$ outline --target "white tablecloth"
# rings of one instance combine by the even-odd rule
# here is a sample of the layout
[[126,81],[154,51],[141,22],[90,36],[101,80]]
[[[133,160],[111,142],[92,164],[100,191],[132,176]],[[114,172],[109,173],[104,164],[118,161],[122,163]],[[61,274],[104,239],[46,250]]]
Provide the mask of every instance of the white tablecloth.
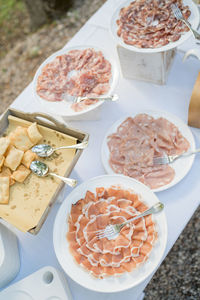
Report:
[[[73,121],[70,125],[83,130],[90,134],[90,141],[88,149],[84,150],[82,155],[71,175],[72,178],[76,178],[80,183],[92,177],[100,175],[105,173],[100,159],[100,151],[103,138],[109,127],[118,119],[125,115],[130,115],[137,110],[147,109],[154,110],[162,110],[167,111],[176,115],[186,122],[189,102],[193,86],[200,68],[200,62],[191,57],[183,65],[182,60],[182,53],[177,53],[166,86],[161,86],[120,78],[116,91],[120,97],[120,101],[114,104],[105,102],[102,106],[101,119],[94,121]],[[199,204],[199,196],[200,192],[199,177],[200,156],[196,156],[194,163],[190,172],[180,183],[166,191],[161,192],[157,194],[159,198],[165,205],[165,212],[167,217],[168,229],[168,234],[167,247],[163,259],[169,251],[190,219]],[[11,284],[21,279],[42,267],[48,265],[61,269],[57,261],[53,248],[52,233],[54,220],[60,204],[55,204],[41,230],[37,236],[33,236],[29,234],[24,234],[15,229],[15,231],[19,239],[19,243],[21,262],[21,266],[19,274]],[[116,56],[115,44],[108,30],[110,17],[119,0],[109,0],[105,4],[85,25],[66,46],[72,46],[84,44],[102,47],[111,53]],[[153,276],[150,276],[147,280],[136,288],[117,294],[102,294],[93,292],[85,289],[68,278],[69,285],[74,299],[77,300],[109,299],[122,300],[120,299],[132,300],[140,298],[145,287]],[[31,83],[19,96],[13,103],[11,107],[28,112],[34,112],[38,111],[47,112],[36,101],[33,96]],[[197,145],[199,147],[200,130],[196,129],[192,129],[195,134]],[[68,187],[65,192],[66,196],[70,191]]]

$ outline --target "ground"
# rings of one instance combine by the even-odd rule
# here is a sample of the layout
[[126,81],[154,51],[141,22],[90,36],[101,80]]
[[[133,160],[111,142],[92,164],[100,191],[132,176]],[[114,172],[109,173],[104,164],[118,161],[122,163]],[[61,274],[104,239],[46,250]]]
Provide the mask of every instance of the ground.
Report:
[[[82,26],[86,21],[106,0],[75,0],[74,6],[61,20],[57,20],[50,24],[44,26],[36,32],[31,33],[29,29],[29,18],[25,8],[20,0],[17,1],[13,0],[0,0],[0,96],[0,115],[4,111],[32,80],[37,68],[49,55],[63,47],[70,39]],[[192,219],[155,275],[145,291],[145,300],[195,300],[200,299],[200,278],[199,273],[200,257],[198,247],[200,243],[200,238],[199,234],[200,230],[200,208],[195,214]],[[6,4],[9,10],[1,8]]]

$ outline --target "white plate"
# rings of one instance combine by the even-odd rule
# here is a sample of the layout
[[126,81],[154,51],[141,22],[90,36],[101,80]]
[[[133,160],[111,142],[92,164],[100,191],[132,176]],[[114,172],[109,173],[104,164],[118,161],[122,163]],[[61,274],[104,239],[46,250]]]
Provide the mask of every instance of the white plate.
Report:
[[64,271],[75,281],[84,287],[94,291],[109,293],[122,291],[128,289],[137,285],[143,281],[156,269],[162,258],[166,246],[167,236],[167,228],[165,214],[162,212],[153,216],[156,223],[156,228],[159,236],[157,241],[151,252],[148,261],[141,265],[131,273],[125,273],[117,278],[113,276],[102,279],[98,279],[91,275],[76,263],[69,251],[68,244],[66,238],[66,234],[68,231],[67,219],[71,210],[71,205],[75,203],[80,199],[85,196],[86,191],[89,190],[95,192],[96,187],[109,187],[112,185],[120,184],[121,187],[125,189],[131,189],[142,196],[143,202],[150,206],[151,206],[159,201],[155,194],[147,187],[141,183],[131,178],[121,175],[105,175],[93,178],[81,184],[69,194],[62,204],[57,214],[54,225],[53,236],[54,247],[57,258]]
[[[139,111],[130,117],[135,117],[136,115],[141,113],[145,113],[155,118],[163,117],[171,122],[176,126],[177,126],[182,135],[187,139],[190,144],[190,150],[195,150],[195,141],[192,133],[188,126],[180,119],[174,115],[167,112],[157,111],[150,111]],[[155,192],[163,191],[173,186],[177,183],[184,178],[191,168],[194,160],[194,155],[186,157],[175,161],[169,165],[174,168],[175,172],[175,176],[172,182],[168,184],[152,190]],[[104,138],[102,145],[101,154],[102,162],[106,172],[109,174],[116,174],[112,169],[109,164],[109,149],[107,143],[107,137],[111,134],[115,132],[120,124],[129,116],[125,116],[114,123],[111,127],[107,132]]]
[[48,63],[54,60],[57,56],[61,55],[66,54],[71,50],[80,49],[92,48],[96,51],[102,51],[103,54],[105,58],[106,59],[111,63],[112,69],[112,78],[110,82],[110,87],[109,94],[112,94],[115,88],[118,81],[119,72],[116,63],[112,57],[106,53],[106,51],[95,46],[92,46],[88,45],[86,46],[79,46],[67,48],[67,47],[61,50],[56,52],[49,57],[41,64],[36,73],[34,77],[33,84],[34,94],[35,98],[39,101],[40,104],[44,106],[46,110],[47,110],[51,113],[56,114],[60,116],[65,116],[65,117],[69,116],[71,117],[75,116],[79,116],[88,112],[98,107],[103,104],[103,100],[98,102],[93,105],[88,106],[88,108],[82,111],[78,112],[76,112],[70,108],[72,103],[64,101],[52,102],[45,100],[38,95],[36,91],[37,85],[37,81],[38,77],[41,73],[44,66]]
[[[117,42],[119,44],[125,48],[136,52],[145,53],[153,53],[170,50],[171,49],[176,47],[180,45],[185,41],[192,35],[191,31],[189,31],[183,34],[179,40],[175,42],[171,42],[168,44],[164,46],[157,48],[138,48],[131,45],[126,44],[117,34],[117,31],[118,27],[116,23],[116,21],[119,17],[119,13],[121,8],[125,7],[131,3],[129,2],[133,2],[135,0],[129,1],[126,1],[121,4],[120,5],[114,13],[111,20],[110,29],[113,36]],[[188,20],[194,29],[198,29],[197,28],[199,24],[199,11],[197,6],[193,1],[189,0],[183,0],[184,5],[188,5],[190,9],[191,13],[191,14]]]

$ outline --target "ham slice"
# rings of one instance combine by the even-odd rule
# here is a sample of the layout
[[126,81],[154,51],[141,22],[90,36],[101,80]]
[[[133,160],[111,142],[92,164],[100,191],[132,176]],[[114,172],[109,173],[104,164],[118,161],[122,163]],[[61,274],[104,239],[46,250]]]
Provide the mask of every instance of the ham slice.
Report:
[[157,234],[154,223],[151,216],[147,216],[125,226],[123,228],[119,234],[115,239],[109,240],[105,238],[99,240],[96,235],[96,231],[104,228],[109,224],[121,223],[131,218],[135,215],[148,208],[141,200],[139,196],[133,192],[127,191],[115,186],[106,189],[103,187],[97,188],[96,195],[87,190],[85,197],[72,206],[70,215],[68,221],[69,229],[66,237],[68,241],[70,250],[76,262],[85,268],[96,277],[101,278],[107,276],[118,275],[126,272],[130,272],[142,263],[146,261],[150,253],[157,238]]
[[180,154],[187,151],[190,146],[186,138],[183,137],[176,126],[164,118],[155,119],[147,114],[140,114],[133,118],[129,117],[118,127],[116,132],[109,136],[107,140],[108,147],[110,152],[109,163],[114,172],[126,175],[135,178],[153,189],[155,189],[170,183],[173,179],[175,175],[174,169],[168,165],[153,165],[153,157],[162,156],[165,154],[170,155]]
[[[51,62],[45,65],[42,70],[40,75],[38,77],[36,90],[38,95],[45,100],[54,102],[57,101],[62,101],[67,98],[67,95],[78,96],[84,96],[93,97],[105,94],[107,94],[110,88],[110,82],[112,75],[110,62],[105,59],[101,51],[96,51],[91,48],[81,50],[72,50],[65,54],[58,56]],[[88,100],[88,99],[78,103],[72,104],[71,107],[74,111],[78,112],[88,108],[90,106],[97,102],[97,100]]]

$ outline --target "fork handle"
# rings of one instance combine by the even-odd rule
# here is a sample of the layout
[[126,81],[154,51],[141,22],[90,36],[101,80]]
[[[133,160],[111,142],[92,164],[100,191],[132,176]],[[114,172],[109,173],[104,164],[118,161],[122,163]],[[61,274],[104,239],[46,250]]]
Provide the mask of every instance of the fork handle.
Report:
[[117,94],[112,94],[114,95],[104,96],[97,96],[91,97],[83,96],[83,97],[81,96],[77,97],[75,102],[78,103],[85,100],[89,99],[93,100],[106,101],[113,101],[113,102],[117,101],[119,97],[118,96]]
[[182,19],[182,20],[189,28],[192,32],[195,38],[196,39],[200,40],[200,34],[195,30],[194,30],[190,24],[186,19]]
[[145,216],[155,213],[159,212],[163,209],[164,205],[163,204],[159,202],[160,203],[157,203],[150,208],[146,210],[142,213],[124,222],[120,224],[119,223],[120,228],[121,228],[130,223],[133,221]]
[[173,161],[179,158],[189,156],[200,152],[200,148],[195,150],[194,151],[186,152],[182,154],[174,156],[173,157]]
[[200,152],[200,148],[196,149],[196,150],[184,153],[182,154],[185,156],[186,156],[198,153]]

